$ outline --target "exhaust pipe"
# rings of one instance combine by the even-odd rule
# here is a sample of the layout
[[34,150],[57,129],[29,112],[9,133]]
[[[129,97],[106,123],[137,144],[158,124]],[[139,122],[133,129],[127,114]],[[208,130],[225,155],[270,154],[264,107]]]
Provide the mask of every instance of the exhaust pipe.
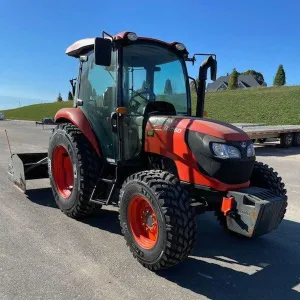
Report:
[[199,69],[199,82],[197,92],[197,100],[196,117],[203,118],[205,99],[205,93],[207,76],[207,72],[210,67],[211,71],[211,80],[214,81],[216,80],[217,68],[217,61],[211,56],[209,56],[201,65]]

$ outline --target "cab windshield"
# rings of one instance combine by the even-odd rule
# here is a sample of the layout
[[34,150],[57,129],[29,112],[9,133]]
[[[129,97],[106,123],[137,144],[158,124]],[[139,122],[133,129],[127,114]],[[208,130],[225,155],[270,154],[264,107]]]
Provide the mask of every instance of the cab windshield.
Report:
[[134,44],[123,48],[123,97],[124,105],[128,107],[129,111],[134,112],[141,112],[141,108],[145,107],[148,101],[165,101],[174,105],[177,114],[188,114],[188,99],[186,83],[186,75],[183,58],[175,53],[170,51],[165,47],[151,43],[143,43],[139,44]]

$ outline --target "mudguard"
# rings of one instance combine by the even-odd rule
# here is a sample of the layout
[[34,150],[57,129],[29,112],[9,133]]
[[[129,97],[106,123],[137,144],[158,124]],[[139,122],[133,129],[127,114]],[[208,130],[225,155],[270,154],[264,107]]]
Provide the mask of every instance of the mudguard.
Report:
[[100,157],[101,155],[98,143],[94,132],[88,120],[81,109],[77,108],[61,108],[56,114],[54,118],[55,122],[58,123],[62,123],[66,121],[68,121],[76,125],[92,145],[96,152],[99,156]]

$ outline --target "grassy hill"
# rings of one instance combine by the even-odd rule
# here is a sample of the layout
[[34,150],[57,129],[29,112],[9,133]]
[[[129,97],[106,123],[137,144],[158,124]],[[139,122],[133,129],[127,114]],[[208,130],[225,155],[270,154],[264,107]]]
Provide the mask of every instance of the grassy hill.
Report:
[[[208,117],[233,123],[234,122],[258,123],[275,124],[300,124],[300,86],[290,86],[286,87],[255,88],[251,89],[211,92],[207,92],[205,109],[208,113]],[[195,111],[196,104],[194,95],[193,110]]]
[[61,108],[70,107],[72,107],[73,103],[73,101],[66,101],[62,102],[46,103],[40,104],[36,104],[13,109],[1,111],[5,114],[5,119],[31,120],[36,121],[40,120],[44,117],[53,117],[57,111]]
[[[291,86],[287,87],[281,87],[259,88],[240,90],[212,92],[207,93],[205,110],[208,112],[208,117],[229,122],[265,123],[270,124],[300,124],[300,86]],[[68,101],[60,103],[56,102],[52,103],[32,105],[10,110],[3,111],[7,119],[39,120],[44,117],[50,116],[54,116],[58,109],[72,106],[72,101]],[[193,111],[195,111],[196,103],[196,98],[193,94]]]

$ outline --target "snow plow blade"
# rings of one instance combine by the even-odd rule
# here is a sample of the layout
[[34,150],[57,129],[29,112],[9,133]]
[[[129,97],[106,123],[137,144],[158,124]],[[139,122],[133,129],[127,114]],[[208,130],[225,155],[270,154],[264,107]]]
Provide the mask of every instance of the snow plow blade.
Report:
[[26,191],[26,180],[32,180],[37,179],[48,178],[48,153],[22,153],[18,154],[12,154],[8,172],[10,180],[18,187],[24,192]]

